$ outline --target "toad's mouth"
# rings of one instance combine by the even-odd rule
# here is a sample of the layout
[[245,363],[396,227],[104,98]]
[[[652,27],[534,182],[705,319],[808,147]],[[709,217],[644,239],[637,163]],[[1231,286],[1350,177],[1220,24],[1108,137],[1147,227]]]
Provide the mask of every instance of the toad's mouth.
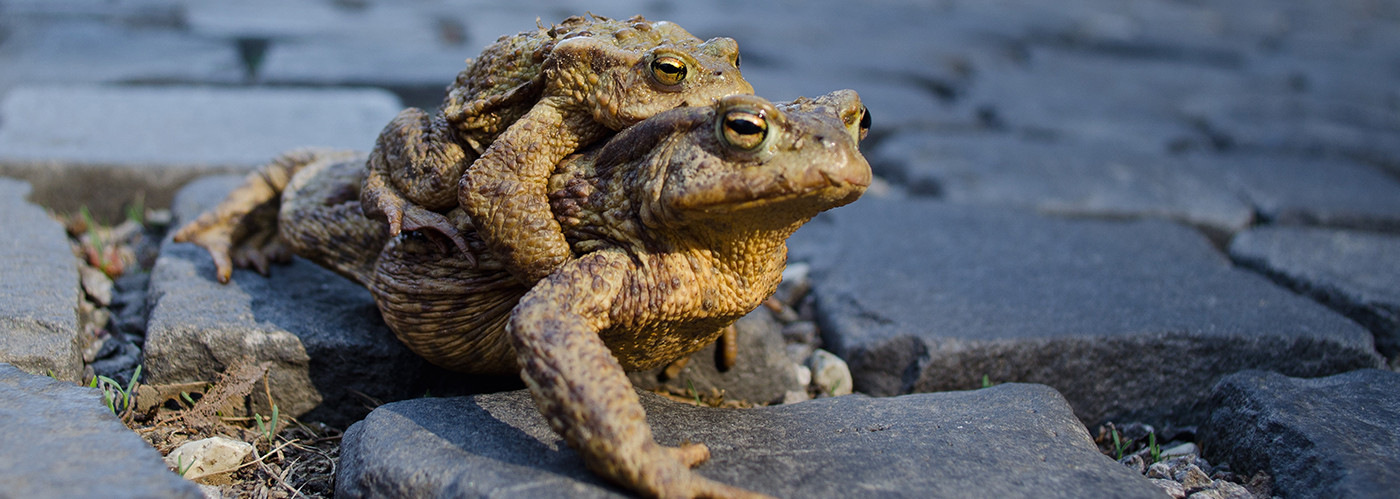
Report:
[[673,206],[683,211],[718,214],[781,206],[809,205],[815,212],[846,204],[858,198],[871,183],[871,170],[863,158],[856,156],[843,161],[807,166],[796,171],[789,169],[767,170],[760,168],[741,171],[699,192],[676,199]]

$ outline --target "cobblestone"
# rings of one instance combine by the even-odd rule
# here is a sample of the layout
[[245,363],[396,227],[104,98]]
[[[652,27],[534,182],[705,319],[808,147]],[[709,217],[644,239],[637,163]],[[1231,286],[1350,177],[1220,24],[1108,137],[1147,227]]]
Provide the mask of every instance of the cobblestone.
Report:
[[0,243],[0,304],[0,360],[33,374],[48,375],[67,381],[79,381],[83,370],[76,307],[81,295],[78,272],[63,227],[51,218],[39,207],[27,202],[29,186],[23,182],[0,178],[0,211],[6,214],[0,221],[0,233],[7,234]]

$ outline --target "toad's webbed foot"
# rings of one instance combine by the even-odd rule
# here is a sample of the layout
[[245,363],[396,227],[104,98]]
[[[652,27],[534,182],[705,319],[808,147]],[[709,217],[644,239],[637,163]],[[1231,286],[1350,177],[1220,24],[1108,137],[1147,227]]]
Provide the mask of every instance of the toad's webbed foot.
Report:
[[174,242],[191,242],[206,249],[215,263],[217,280],[222,283],[228,283],[234,266],[252,268],[265,275],[269,272],[271,262],[284,263],[291,260],[291,251],[277,239],[277,220],[281,194],[294,174],[302,167],[316,158],[321,152],[313,150],[298,150],[284,155],[252,173],[218,205],[179,229],[173,238]]

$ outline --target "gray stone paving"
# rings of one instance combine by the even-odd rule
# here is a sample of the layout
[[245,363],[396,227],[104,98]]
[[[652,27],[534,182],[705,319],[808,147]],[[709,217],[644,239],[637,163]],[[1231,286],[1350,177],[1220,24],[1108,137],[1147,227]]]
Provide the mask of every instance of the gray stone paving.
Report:
[[8,497],[45,498],[85,497],[140,498],[202,498],[197,486],[168,470],[158,453],[121,423],[103,404],[98,390],[76,386],[40,375],[28,374],[8,364],[0,363],[0,412],[0,482],[4,483],[4,495]]
[[[402,105],[433,107],[463,62],[498,37],[583,12],[674,20],[700,37],[731,36],[739,41],[746,75],[759,94],[777,101],[849,87],[860,92],[875,122],[864,148],[880,177],[865,200],[818,218],[794,238],[791,260],[811,262],[816,289],[797,309],[821,320],[823,347],[846,356],[865,392],[876,395],[980,387],[981,380],[1045,382],[1061,392],[1084,423],[1115,416],[1184,424],[1201,420],[1211,383],[1244,367],[1313,377],[1381,365],[1377,351],[1397,359],[1395,239],[1400,232],[1400,71],[1400,7],[1392,2],[1269,0],[1210,2],[1079,0],[1050,3],[1025,0],[734,2],[527,0],[514,2],[334,0],[225,2],[0,0],[0,175],[29,182],[0,181],[0,202],[7,206],[0,256],[0,360],[74,381],[81,375],[75,303],[80,295],[60,227],[29,202],[65,213],[84,205],[111,221],[139,194],[148,206],[168,207],[180,186],[210,173],[245,171],[294,146],[364,148]],[[283,346],[279,381],[321,394],[285,403],[321,407],[307,416],[348,423],[368,411],[357,391],[386,400],[447,391],[459,381],[424,368],[387,337],[365,293],[304,262],[275,269],[271,280],[241,271],[229,287],[213,284],[208,258],[188,246],[166,245],[150,286],[154,299],[145,361],[152,377],[184,362],[182,379],[207,377],[227,360],[202,358],[169,337],[174,332],[230,344],[258,337]],[[323,376],[331,366],[352,366],[356,382]],[[842,398],[836,405],[870,409],[888,401]]]
[[1374,334],[1378,350],[1395,362],[1400,359],[1400,267],[1394,264],[1400,260],[1400,236],[1314,228],[1262,227],[1241,234],[1232,241],[1229,250],[1231,257],[1245,265],[1271,276],[1286,286],[1326,304],[1371,329]]
[[372,143],[385,124],[396,115],[401,106],[396,96],[380,89],[238,89],[195,87],[117,87],[55,85],[12,88],[0,101],[0,123],[16,124],[0,127],[0,174],[22,178],[35,184],[35,201],[59,210],[72,211],[85,204],[98,215],[110,218],[121,213],[120,207],[141,192],[149,205],[168,206],[175,188],[193,178],[211,173],[249,170],[290,149],[301,147],[353,148]]
[[1200,429],[1206,455],[1218,462],[1231,462],[1236,472],[1251,474],[1263,470],[1275,478],[1275,494],[1285,497],[1342,497],[1373,498],[1392,497],[1400,485],[1400,432],[1393,423],[1400,415],[1400,374],[1390,371],[1360,370],[1323,378],[1300,379],[1269,372],[1247,371],[1228,376],[1215,386],[1209,403],[1212,416]]
[[1117,147],[1039,140],[1006,133],[960,133],[916,131],[896,133],[867,154],[877,173],[905,186],[911,194],[934,196],[952,203],[1025,207],[1048,213],[1105,218],[1167,218],[1198,226],[1214,234],[1230,234],[1249,226],[1254,211],[1227,186],[1221,172],[1195,166],[1180,158],[1127,151]]
[[[872,399],[854,395],[741,411],[686,406],[643,391],[642,400],[658,442],[673,446],[685,441],[706,443],[712,458],[696,470],[706,477],[781,497],[839,497],[854,494],[887,497],[1160,497],[1160,492],[1144,478],[1100,454],[1061,396],[1052,389],[1037,385],[1004,385],[982,390]],[[522,497],[621,497],[620,491],[587,472],[579,458],[530,406],[529,392],[517,391],[466,398],[424,398],[381,406],[346,432],[337,480],[337,497],[419,497],[448,495]]]
[[[1300,376],[1315,376],[1380,365],[1368,331],[1319,304],[1276,287],[1259,275],[1233,268],[1203,236],[1185,227],[1162,221],[1122,222],[1051,218],[1013,210],[943,204],[927,201],[870,198],[823,216],[828,222],[801,229],[795,239],[837,241],[813,269],[818,318],[829,348],[850,362],[858,391],[881,395],[974,388],[983,380],[1045,383],[1062,391],[1087,425],[1110,419],[1189,422],[1201,420],[1195,405],[1218,377],[1245,368],[1271,369]],[[920,220],[920,230],[910,231],[909,220]]]
[[0,282],[0,362],[9,363],[32,374],[51,375],[58,379],[78,382],[83,371],[76,307],[81,295],[77,270],[63,227],[49,217],[43,209],[26,201],[31,188],[23,182],[0,178],[0,211],[6,214],[0,218],[0,231],[7,235],[0,241],[0,275],[6,276]]

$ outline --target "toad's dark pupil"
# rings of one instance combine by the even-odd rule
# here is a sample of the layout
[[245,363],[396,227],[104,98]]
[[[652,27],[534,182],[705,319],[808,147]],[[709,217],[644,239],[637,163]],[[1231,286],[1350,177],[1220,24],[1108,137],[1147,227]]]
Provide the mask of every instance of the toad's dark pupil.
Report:
[[740,68],[741,64],[741,55],[737,54],[735,56],[734,65],[736,69]]
[[764,128],[755,118],[742,117],[744,118],[730,118],[726,120],[726,126],[738,134],[743,135],[759,135],[764,133]]
[[860,129],[864,130],[868,130],[871,126],[872,120],[869,112],[867,107],[862,106],[862,117],[860,123]]

